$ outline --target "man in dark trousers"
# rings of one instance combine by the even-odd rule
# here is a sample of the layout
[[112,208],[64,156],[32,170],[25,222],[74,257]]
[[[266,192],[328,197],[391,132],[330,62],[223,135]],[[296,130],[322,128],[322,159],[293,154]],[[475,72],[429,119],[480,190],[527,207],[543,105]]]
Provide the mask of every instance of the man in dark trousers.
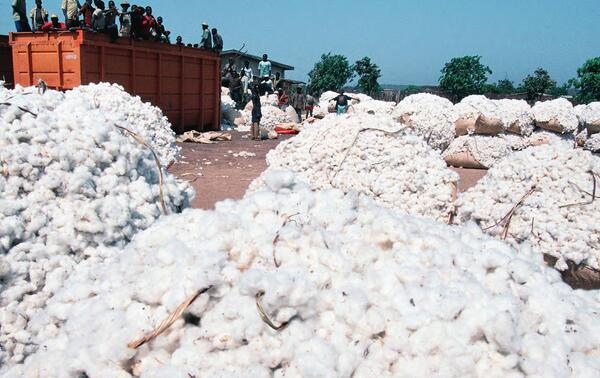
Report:
[[221,53],[223,49],[223,40],[215,27],[211,30],[213,42],[213,49],[217,52]]
[[27,18],[26,1],[24,0],[13,0],[12,3],[13,19],[15,23],[15,27],[17,32],[32,32],[28,22]]

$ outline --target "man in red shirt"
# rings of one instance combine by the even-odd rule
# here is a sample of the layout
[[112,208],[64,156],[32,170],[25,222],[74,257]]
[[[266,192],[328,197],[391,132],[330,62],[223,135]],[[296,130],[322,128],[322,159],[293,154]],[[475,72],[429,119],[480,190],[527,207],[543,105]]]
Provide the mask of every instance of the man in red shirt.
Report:
[[86,0],[84,5],[80,8],[80,12],[83,16],[84,20],[84,26],[88,28],[92,28],[92,16],[95,10],[95,9],[92,5],[92,0]]
[[152,14],[152,9],[149,5],[145,9],[145,15],[144,15],[142,23],[144,39],[148,40],[153,38],[152,33],[153,33],[156,26],[157,25],[156,20]]
[[59,18],[56,14],[52,14],[51,17],[51,21],[44,24],[41,29],[43,31],[51,31],[62,30],[66,30],[67,28],[65,23],[59,22]]

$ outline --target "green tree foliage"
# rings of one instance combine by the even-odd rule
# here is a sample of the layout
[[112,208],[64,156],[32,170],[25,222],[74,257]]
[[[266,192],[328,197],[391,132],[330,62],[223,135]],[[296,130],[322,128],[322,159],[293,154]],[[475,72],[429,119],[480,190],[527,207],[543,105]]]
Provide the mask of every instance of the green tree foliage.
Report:
[[480,94],[484,92],[488,75],[492,73],[489,67],[484,65],[480,62],[481,56],[465,56],[463,57],[453,58],[450,62],[445,64],[444,68],[441,71],[442,75],[439,80],[440,87],[450,93],[454,101],[458,101],[467,96],[473,94]]
[[556,87],[556,82],[552,80],[549,74],[546,70],[542,68],[538,68],[533,75],[529,75],[524,79],[522,84],[522,88],[526,93],[526,97],[529,102],[533,102],[539,100],[544,94],[549,92],[551,89]]
[[353,70],[346,57],[342,55],[333,55],[329,53],[321,55],[321,60],[315,64],[314,68],[309,73],[309,91],[314,94],[318,94],[328,90],[335,91],[341,90],[346,83],[353,77]]
[[556,86],[556,85],[552,88],[549,89],[549,94],[556,97],[565,96],[568,94],[569,90],[572,86],[571,82],[567,82],[560,86]]
[[422,92],[422,88],[420,86],[412,85],[407,86],[407,87],[400,91],[401,94],[406,96],[414,94],[421,93]]
[[378,66],[374,63],[372,63],[370,57],[365,57],[357,61],[353,67],[353,69],[359,77],[357,86],[358,90],[370,96],[373,96],[381,93],[382,89],[377,80],[381,77],[381,72]]
[[575,96],[575,100],[580,103],[587,103],[595,101],[600,101],[600,56],[586,61],[584,65],[577,70],[577,78],[573,79],[572,83],[575,88],[579,90],[579,93]]
[[497,82],[496,86],[498,93],[505,94],[510,94],[515,92],[515,88],[513,82],[508,79],[502,79]]

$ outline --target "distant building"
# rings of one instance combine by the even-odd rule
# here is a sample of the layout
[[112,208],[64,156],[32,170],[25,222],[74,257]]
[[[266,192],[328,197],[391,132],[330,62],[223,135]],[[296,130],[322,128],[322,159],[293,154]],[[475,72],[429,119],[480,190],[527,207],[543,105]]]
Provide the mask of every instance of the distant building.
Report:
[[[238,69],[242,68],[245,60],[249,61],[251,67],[255,76],[258,72],[258,64],[262,59],[262,55],[258,56],[246,53],[242,54],[237,50],[224,50],[221,54],[221,70],[223,70],[225,66],[228,62],[229,58],[233,58]],[[295,67],[272,60],[269,56],[269,60],[272,65],[272,75],[275,75],[278,71],[280,74],[282,79],[285,78],[285,72],[288,71],[294,70]]]

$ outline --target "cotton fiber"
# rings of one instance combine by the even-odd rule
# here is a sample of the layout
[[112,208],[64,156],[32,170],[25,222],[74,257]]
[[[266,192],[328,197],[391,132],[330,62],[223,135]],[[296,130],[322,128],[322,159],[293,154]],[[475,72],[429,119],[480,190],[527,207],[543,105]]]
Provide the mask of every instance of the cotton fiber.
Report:
[[[190,186],[163,172],[161,187],[159,167],[150,149],[134,139],[128,132],[117,127],[134,128],[118,110],[116,115],[95,105],[86,95],[65,94],[50,90],[40,95],[35,88],[18,88],[13,91],[0,91],[0,102],[9,104],[0,107],[0,365],[17,362],[36,349],[26,325],[31,316],[42,308],[54,291],[60,287],[76,263],[87,258],[97,258],[96,247],[126,244],[138,231],[148,228],[165,212],[172,213],[187,207],[194,194]],[[79,93],[87,93],[85,88],[80,88]],[[139,105],[134,98],[132,107]]]
[[563,133],[573,133],[577,131],[579,120],[578,120],[572,104],[567,100],[563,98],[553,100],[537,102],[532,108],[537,126],[552,131]]
[[[310,184],[313,189],[339,188],[345,192],[356,191],[365,196],[371,197],[384,206],[393,208],[408,214],[420,215],[443,221],[447,220],[453,208],[453,195],[459,177],[448,168],[440,155],[426,144],[421,137],[405,131],[403,126],[393,121],[389,115],[352,114],[352,115],[330,115],[311,126],[306,128],[297,136],[281,143],[267,155],[268,172],[275,170],[290,170],[296,172],[299,178]],[[251,185],[251,189],[259,188],[265,185],[264,174]]]
[[176,136],[169,121],[161,109],[147,102],[143,102],[138,96],[132,96],[126,92],[122,86],[116,84],[101,83],[80,86],[65,93],[67,102],[71,97],[82,97],[86,99],[103,112],[106,118],[111,122],[128,128],[142,137],[156,152],[163,166],[167,166],[176,161],[180,149],[176,144]]
[[421,93],[408,96],[397,105],[393,112],[394,119],[408,127],[426,140],[431,147],[437,150],[443,150],[447,148],[455,137],[455,132],[454,121],[456,117],[453,108],[453,104],[447,99],[427,93]]
[[574,149],[572,144],[565,142],[532,147],[518,152],[496,164],[477,185],[459,196],[457,222],[462,223],[473,221],[478,224],[489,234],[506,239],[516,245],[526,242],[532,246],[533,250],[541,255],[546,254],[557,258],[556,269],[567,270],[567,261],[585,265],[600,270],[600,201],[593,199],[595,184],[600,183],[600,159],[589,152],[579,149]]
[[[332,190],[316,192],[296,182],[289,172],[265,176],[268,187],[239,201],[221,202],[214,211],[190,211],[166,217],[109,260],[102,263],[81,262],[66,284],[51,300],[44,318],[31,319],[34,324],[52,324],[37,334],[38,352],[6,373],[5,377],[127,377],[131,375],[146,377],[262,377],[513,376],[598,376],[600,372],[600,301],[597,293],[576,291],[561,282],[560,276],[525,248],[518,253],[508,245],[482,234],[476,227],[452,227],[382,209],[367,198]],[[181,318],[156,338],[136,349],[126,346],[153,329],[187,299],[198,295]]]

